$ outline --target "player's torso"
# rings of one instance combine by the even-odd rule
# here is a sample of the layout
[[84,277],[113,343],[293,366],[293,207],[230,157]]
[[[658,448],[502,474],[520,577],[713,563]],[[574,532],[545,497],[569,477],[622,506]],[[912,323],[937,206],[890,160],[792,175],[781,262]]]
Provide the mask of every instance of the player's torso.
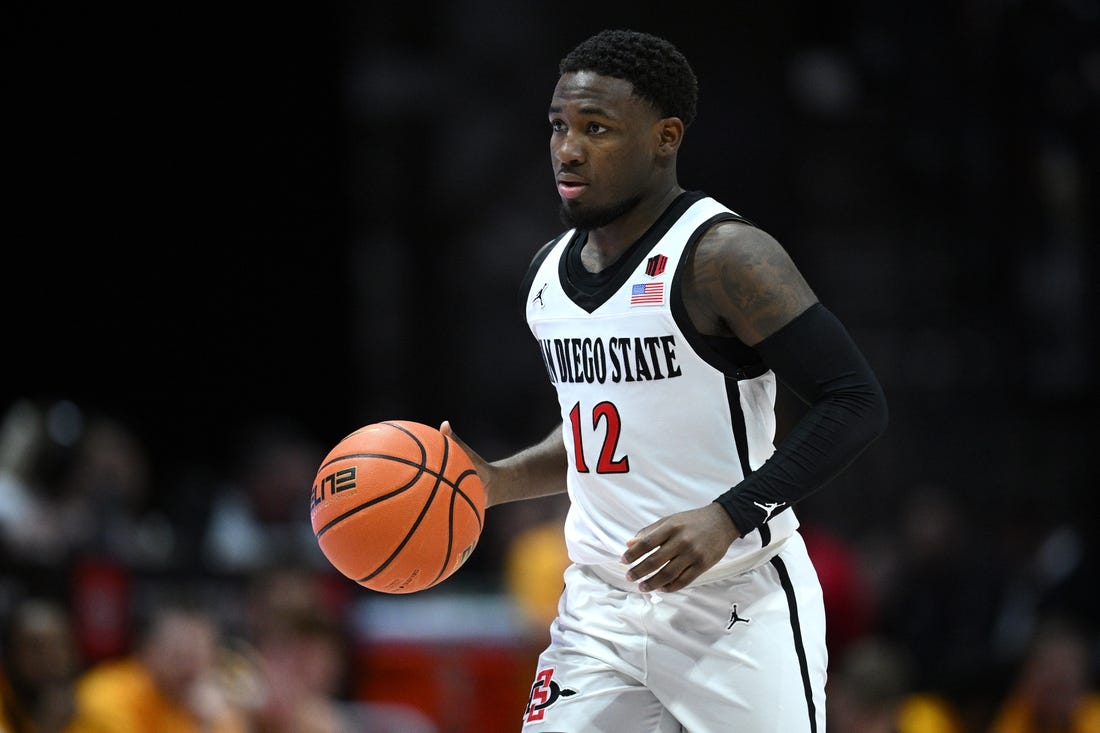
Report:
[[[686,253],[717,220],[739,218],[721,204],[700,194],[685,194],[613,268],[596,276],[583,270],[578,255],[582,243],[572,231],[560,238],[534,272],[526,302],[526,315],[559,398],[569,462],[570,511],[565,530],[572,560],[587,564],[615,564],[627,541],[641,528],[669,514],[706,505],[765,461],[774,448],[774,379],[770,372],[744,373],[712,351],[690,323],[680,295]],[[749,538],[731,548],[731,556],[751,551]]]

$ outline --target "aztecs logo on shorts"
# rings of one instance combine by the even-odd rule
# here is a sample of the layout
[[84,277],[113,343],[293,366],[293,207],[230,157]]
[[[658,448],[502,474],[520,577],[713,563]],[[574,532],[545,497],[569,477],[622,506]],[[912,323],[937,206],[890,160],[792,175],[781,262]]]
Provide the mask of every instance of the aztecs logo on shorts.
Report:
[[553,679],[555,671],[552,667],[539,670],[532,686],[528,705],[524,714],[524,723],[543,721],[547,708],[549,708],[563,698],[578,694],[575,690],[563,688]]

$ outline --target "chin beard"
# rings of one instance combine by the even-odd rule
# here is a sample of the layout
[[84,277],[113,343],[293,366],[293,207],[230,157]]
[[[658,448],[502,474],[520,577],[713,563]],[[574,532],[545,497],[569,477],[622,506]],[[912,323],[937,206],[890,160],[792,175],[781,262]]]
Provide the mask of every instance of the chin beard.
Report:
[[563,202],[560,207],[559,214],[561,220],[567,227],[583,230],[592,230],[607,226],[636,208],[641,200],[641,196],[635,196],[608,207],[594,209],[570,208]]

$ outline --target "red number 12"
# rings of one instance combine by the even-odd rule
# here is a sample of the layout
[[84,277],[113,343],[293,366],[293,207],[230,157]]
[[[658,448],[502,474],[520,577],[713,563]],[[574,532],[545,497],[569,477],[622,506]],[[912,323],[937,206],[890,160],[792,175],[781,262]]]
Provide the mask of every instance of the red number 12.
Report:
[[[629,471],[629,458],[625,456],[618,460],[614,459],[621,430],[621,421],[617,409],[613,403],[604,401],[596,405],[592,412],[592,429],[597,430],[601,421],[605,422],[605,433],[597,464],[597,473],[624,473]],[[577,402],[570,411],[570,420],[573,434],[576,468],[578,472],[588,473],[589,469],[584,457],[581,436],[580,406]]]

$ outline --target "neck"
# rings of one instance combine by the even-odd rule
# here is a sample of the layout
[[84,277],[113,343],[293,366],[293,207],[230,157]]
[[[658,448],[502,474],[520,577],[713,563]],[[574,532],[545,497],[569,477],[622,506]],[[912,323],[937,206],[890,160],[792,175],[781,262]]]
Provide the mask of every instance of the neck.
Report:
[[583,263],[590,272],[599,272],[615,262],[656,222],[669,206],[685,190],[675,182],[655,195],[642,200],[634,210],[611,224],[589,232],[587,241],[581,254]]

